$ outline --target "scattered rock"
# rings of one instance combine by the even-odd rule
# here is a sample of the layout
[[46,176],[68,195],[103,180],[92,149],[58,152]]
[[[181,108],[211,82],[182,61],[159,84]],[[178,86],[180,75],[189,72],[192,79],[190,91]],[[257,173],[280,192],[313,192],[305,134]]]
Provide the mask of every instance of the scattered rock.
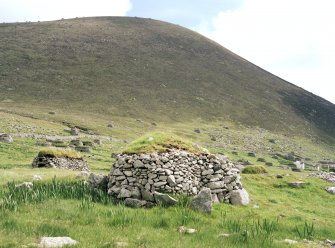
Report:
[[241,189],[237,190],[233,190],[231,193],[230,202],[234,205],[248,205],[250,201],[249,196],[246,190],[244,189]]
[[79,135],[79,129],[75,127],[73,127],[72,129],[71,127],[70,134],[72,135],[76,135],[74,136]]
[[75,150],[83,153],[91,153],[92,151],[91,147],[85,146],[78,146],[80,147],[75,147]]
[[194,129],[194,132],[199,133],[201,133],[201,130],[197,128],[198,129]]
[[1,135],[0,133],[0,142],[11,143],[13,142],[13,139],[11,135],[2,133]]
[[69,246],[76,245],[78,242],[74,240],[69,237],[42,237],[40,243],[39,242],[39,247],[41,247],[45,248]]
[[179,233],[194,234],[197,232],[196,229],[188,228],[184,226],[179,226],[177,229],[177,230]]
[[203,188],[199,193],[199,194],[194,197],[191,202],[190,207],[194,210],[210,214],[212,210],[212,201],[211,190],[208,188]]
[[335,182],[335,172],[316,172],[318,173],[314,173],[307,175],[310,177],[317,177],[322,179],[328,182],[333,183]]
[[49,112],[48,113],[48,114],[53,115],[57,114],[55,113],[57,112],[51,111]]
[[223,238],[231,236],[231,234],[223,233],[224,234],[219,234],[219,237],[225,237]]
[[38,175],[34,175],[33,177],[33,181],[38,181],[42,179],[42,177]]
[[297,242],[299,241],[289,239],[286,239],[283,241],[291,245],[299,243]]
[[332,194],[335,194],[335,186],[331,187],[329,187],[326,191]]
[[15,187],[17,188],[26,187],[24,188],[32,189],[33,185],[33,183],[31,182],[22,182],[24,183],[16,184]]
[[176,200],[167,194],[160,193],[158,192],[154,192],[154,197],[155,201],[157,204],[161,204],[165,206],[171,206],[176,204],[177,202],[177,200]]
[[115,242],[114,245],[116,247],[127,247],[128,245],[128,243],[126,242]]
[[88,181],[90,185],[94,188],[97,188],[107,192],[108,182],[108,177],[106,175],[91,173],[90,174],[88,178]]
[[248,155],[250,157],[256,157],[256,154],[253,152],[249,152]]
[[87,171],[82,171],[78,173],[76,177],[78,178],[85,177],[89,177],[90,173]]
[[305,186],[305,182],[299,181],[295,182],[289,182],[288,185],[293,188],[301,188]]
[[70,141],[70,145],[77,146],[83,146],[83,142],[80,140],[75,139],[77,140],[72,140]]

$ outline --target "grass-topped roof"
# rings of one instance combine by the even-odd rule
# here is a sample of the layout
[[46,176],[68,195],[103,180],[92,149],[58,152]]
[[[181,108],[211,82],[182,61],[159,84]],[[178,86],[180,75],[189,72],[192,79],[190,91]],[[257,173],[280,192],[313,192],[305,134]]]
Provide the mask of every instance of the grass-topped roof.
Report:
[[193,153],[204,153],[206,150],[200,147],[192,142],[174,134],[170,133],[158,132],[153,132],[155,133],[150,133],[143,136],[135,140],[128,145],[121,153],[130,154],[152,153],[155,152],[160,153],[168,151],[169,149],[173,149],[184,150]]
[[40,151],[38,154],[39,157],[47,156],[51,157],[64,158],[72,158],[77,159],[82,158],[82,155],[80,153],[70,149],[51,148],[50,148],[45,148],[41,150]]

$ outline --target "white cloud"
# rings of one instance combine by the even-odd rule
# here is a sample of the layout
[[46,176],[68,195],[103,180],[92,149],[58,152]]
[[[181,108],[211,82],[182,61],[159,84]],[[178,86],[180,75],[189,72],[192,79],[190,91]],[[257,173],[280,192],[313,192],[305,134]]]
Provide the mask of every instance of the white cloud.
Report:
[[241,8],[235,11],[222,11],[212,21],[213,29],[211,30],[199,26],[196,30],[215,40],[232,51],[269,71],[285,79],[335,103],[335,30],[332,25],[335,21],[335,1],[331,0],[246,0]]
[[38,21],[54,20],[64,18],[69,18],[93,16],[124,16],[130,10],[131,6],[130,0],[56,0],[4,0],[0,0],[0,22],[34,21]]

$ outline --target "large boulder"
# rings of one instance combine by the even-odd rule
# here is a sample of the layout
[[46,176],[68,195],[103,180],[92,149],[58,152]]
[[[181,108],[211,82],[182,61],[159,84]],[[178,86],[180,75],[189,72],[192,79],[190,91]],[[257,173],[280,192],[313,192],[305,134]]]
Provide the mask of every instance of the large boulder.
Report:
[[0,142],[11,143],[13,142],[13,139],[11,135],[7,134],[3,134],[5,133],[1,134],[0,135]]
[[106,175],[91,173],[90,174],[88,178],[88,181],[91,186],[95,188],[98,188],[102,190],[107,192],[108,182],[108,177]]
[[250,201],[249,196],[249,195],[245,189],[241,189],[237,190],[233,190],[231,193],[230,202],[234,205],[248,205]]
[[195,210],[198,211],[210,214],[212,210],[212,201],[211,190],[208,188],[203,188],[199,193],[199,194],[194,197],[191,202],[190,207]]
[[157,204],[161,204],[165,206],[171,206],[176,204],[177,202],[177,200],[176,200],[167,194],[160,193],[158,192],[154,192],[154,197],[155,201]]

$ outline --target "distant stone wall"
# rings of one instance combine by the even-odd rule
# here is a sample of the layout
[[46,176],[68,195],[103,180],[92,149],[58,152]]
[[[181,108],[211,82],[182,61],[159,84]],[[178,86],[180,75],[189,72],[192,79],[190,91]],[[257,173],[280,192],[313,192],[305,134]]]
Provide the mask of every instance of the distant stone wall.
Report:
[[151,154],[131,155],[123,154],[117,155],[116,161],[108,177],[108,194],[118,199],[122,200],[130,198],[154,202],[154,192],[178,194],[196,195],[201,189],[206,187],[211,189],[212,198],[214,202],[230,202],[230,198],[233,191],[242,189],[239,172],[234,166],[225,156],[209,154],[196,155],[183,151],[173,150],[169,152],[158,154],[157,153]]
[[89,171],[89,168],[87,162],[80,158],[79,159],[71,158],[61,158],[46,156],[38,156],[33,160],[32,167],[35,168],[40,168],[44,167],[49,168],[57,168],[74,170],[85,171]]

